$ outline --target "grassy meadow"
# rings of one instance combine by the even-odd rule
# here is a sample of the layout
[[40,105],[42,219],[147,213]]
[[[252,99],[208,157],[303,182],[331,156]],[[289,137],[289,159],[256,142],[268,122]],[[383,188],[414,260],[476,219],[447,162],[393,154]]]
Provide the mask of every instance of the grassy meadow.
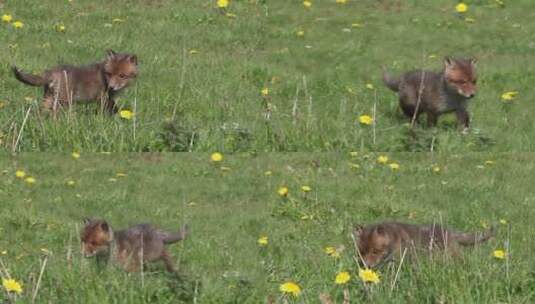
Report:
[[[348,290],[351,303],[534,303],[535,291],[533,222],[535,197],[532,191],[535,156],[531,154],[476,154],[444,156],[433,154],[388,153],[386,165],[378,163],[379,154],[315,153],[242,154],[224,155],[222,162],[211,162],[209,154],[81,154],[78,159],[66,154],[46,154],[25,153],[0,158],[0,275],[9,275],[22,284],[22,293],[15,298],[17,303],[36,303],[178,303],[180,298],[184,303],[319,303],[319,294],[328,294],[337,303],[342,303],[344,289]],[[431,263],[424,255],[417,261],[390,264],[378,270],[380,283],[364,284],[358,276],[350,230],[355,223],[366,224],[389,219],[417,223],[440,223],[464,231],[479,231],[491,225],[497,225],[497,236],[490,241],[474,248],[466,248],[459,259],[439,258]],[[78,230],[84,217],[106,218],[115,230],[134,223],[151,222],[171,231],[186,222],[190,225],[191,233],[187,241],[168,246],[180,270],[180,278],[165,274],[163,265],[153,263],[145,272],[129,275],[112,266],[102,269],[80,255]],[[295,282],[301,289],[299,296],[283,295],[279,289],[284,282]],[[350,281],[342,285],[335,284],[335,276],[343,270],[351,275]],[[494,258],[493,250],[504,250],[506,259]],[[339,257],[328,256],[326,247],[334,247]],[[289,189],[286,197],[278,194],[281,187]],[[7,300],[3,289],[0,293],[0,303]],[[267,237],[267,244],[258,244],[260,237]],[[24,171],[24,178],[16,177],[16,171]]]
[[[300,1],[232,0],[226,9],[218,9],[215,1],[140,0],[136,1],[72,0],[6,0],[0,2],[0,15],[11,15],[11,22],[0,22],[0,146],[7,151],[260,151],[336,151],[340,150],[399,151],[534,151],[535,126],[530,118],[535,110],[532,86],[535,80],[535,22],[528,22],[535,17],[532,0],[467,0],[468,11],[460,15],[455,10],[456,0],[347,0],[344,5],[332,0],[313,0],[308,8]],[[134,120],[96,115],[96,105],[79,105],[55,121],[38,111],[42,89],[25,86],[14,79],[9,68],[13,63],[27,71],[39,72],[59,63],[83,64],[102,59],[106,48],[138,54],[140,62],[140,74],[136,84],[121,94],[120,107],[135,112]],[[478,95],[471,101],[472,127],[470,134],[463,136],[456,132],[454,115],[442,116],[436,129],[416,128],[414,137],[409,136],[407,121],[398,110],[397,97],[383,86],[380,79],[381,64],[396,73],[415,68],[441,69],[444,55],[478,57],[480,77]],[[359,125],[360,115],[374,116],[374,126]],[[519,92],[513,100],[504,102],[501,96],[510,91]],[[22,22],[22,27],[14,28],[17,21]]]

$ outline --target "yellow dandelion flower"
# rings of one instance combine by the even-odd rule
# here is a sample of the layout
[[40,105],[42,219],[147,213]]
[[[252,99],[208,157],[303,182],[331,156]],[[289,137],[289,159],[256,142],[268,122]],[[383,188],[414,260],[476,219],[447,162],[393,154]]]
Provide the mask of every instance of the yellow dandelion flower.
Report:
[[269,95],[269,88],[265,87],[267,88],[263,88],[261,91],[261,94],[265,97]]
[[289,191],[289,189],[285,186],[283,186],[279,188],[277,192],[280,196],[285,197],[288,195]]
[[358,156],[358,152],[354,151],[350,151],[352,152],[349,152],[349,155],[354,158]]
[[11,15],[7,14],[3,14],[1,18],[2,21],[6,23],[8,23],[12,21],[13,19],[13,17]]
[[339,4],[346,4],[347,0],[336,0],[336,3]]
[[189,52],[189,54],[194,55],[199,53],[199,51],[195,49],[191,49]]
[[26,175],[25,171],[21,170],[17,170],[15,173],[15,175],[16,177],[21,179],[25,177]]
[[341,272],[340,272],[336,275],[335,282],[336,284],[341,285],[345,284],[350,281],[351,277],[349,273],[345,271]]
[[504,101],[505,102],[514,100],[519,93],[518,91],[510,91],[503,93],[501,96],[502,101]]
[[372,117],[368,115],[361,115],[360,117],[359,115],[359,120],[360,124],[367,125],[371,125],[373,122],[374,121]]
[[74,186],[75,185],[75,181],[73,180],[69,180],[68,182],[67,180],[67,185],[70,186]]
[[468,17],[467,16],[464,20],[466,21],[464,22],[471,23],[475,23],[476,19]]
[[400,166],[398,163],[392,162],[394,163],[390,163],[389,166],[393,171],[399,170]]
[[268,237],[266,236],[261,236],[257,241],[257,243],[261,246],[267,246],[268,244]]
[[2,282],[3,286],[7,292],[14,292],[18,294],[22,293],[23,289],[22,290],[22,286],[20,283],[13,279],[2,279]]
[[506,259],[504,258],[508,255],[507,254],[504,250],[500,249],[496,250],[493,251],[493,256],[498,259]]
[[331,257],[336,258],[340,257],[340,253],[335,247],[329,246],[327,248],[326,246],[324,250],[327,255]]
[[221,165],[220,170],[223,172],[227,172],[231,171],[231,168],[230,167],[222,166]]
[[438,173],[442,170],[441,169],[438,165],[434,165],[433,167],[432,165],[432,170],[434,173]]
[[296,35],[299,37],[303,37],[305,34],[306,33],[302,30],[298,30],[300,31],[297,31]]
[[459,3],[455,6],[455,10],[459,13],[466,13],[468,11],[468,7],[465,3],[461,2]]
[[385,164],[387,163],[389,159],[388,157],[384,155],[380,155],[377,159],[377,163],[381,164]]
[[34,177],[28,176],[30,177],[25,178],[24,180],[26,183],[30,185],[35,184],[36,180]]
[[312,190],[310,186],[304,185],[301,187],[301,191],[307,193],[305,192],[310,192]]
[[360,167],[359,165],[354,163],[350,163],[349,165],[351,169],[355,169],[355,170],[360,168]]
[[495,162],[491,160],[486,160],[484,164],[488,166],[491,166],[495,164]]
[[72,152],[71,155],[73,159],[78,159],[80,158],[80,154],[79,153],[75,151],[76,152]]
[[279,290],[284,293],[294,295],[292,296],[297,297],[300,295],[301,291],[301,290],[300,286],[296,283],[290,281],[280,285]]
[[221,162],[223,159],[223,155],[219,152],[216,152],[212,153],[210,158],[212,162]]
[[305,8],[310,8],[312,5],[311,1],[303,1],[303,4]]
[[314,219],[314,215],[310,215],[304,214],[299,218],[302,220],[310,220]]
[[268,171],[270,170],[264,172],[265,177],[266,176],[271,176],[272,175],[272,171]]
[[65,32],[66,28],[64,24],[57,24],[55,27],[56,31],[61,32]]
[[220,8],[224,8],[228,7],[230,1],[228,0],[217,0],[217,6]]
[[378,274],[372,270],[370,269],[359,269],[359,276],[363,282],[368,282],[373,283],[375,284],[380,282],[380,279]]
[[121,118],[128,120],[132,119],[133,118],[135,114],[132,111],[128,110],[121,110],[119,113]]
[[24,23],[20,21],[16,21],[14,22],[13,23],[13,27],[19,29],[19,28],[23,28],[24,27]]
[[505,225],[507,225],[507,221],[505,219],[501,219],[499,220],[500,224]]
[[7,255],[7,250],[4,250],[0,252],[0,254],[5,255]]
[[331,255],[336,252],[336,249],[334,247],[330,246],[326,247],[325,248],[325,252],[327,255]]
[[367,89],[371,90],[375,89],[374,88],[373,84],[369,83],[367,83],[366,86]]
[[117,172],[116,175],[116,177],[125,177],[128,175],[125,173],[121,172]]
[[109,178],[108,181],[112,183],[117,182],[117,179],[115,178]]

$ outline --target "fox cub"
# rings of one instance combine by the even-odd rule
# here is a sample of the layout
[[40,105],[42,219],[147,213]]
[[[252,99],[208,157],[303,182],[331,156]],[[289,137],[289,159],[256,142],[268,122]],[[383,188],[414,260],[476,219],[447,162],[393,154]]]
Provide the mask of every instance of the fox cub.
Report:
[[99,262],[103,261],[106,262],[110,259],[129,272],[135,272],[140,270],[144,263],[160,260],[164,262],[168,272],[176,272],[173,261],[165,246],[185,239],[188,232],[188,228],[185,224],[179,232],[167,232],[156,228],[149,224],[140,224],[132,226],[124,230],[114,231],[106,221],[97,219],[86,219],[84,228],[81,233],[82,248],[82,252],[85,257],[89,257],[96,256]]
[[61,65],[45,71],[42,75],[34,75],[22,72],[19,68],[13,65],[12,69],[16,79],[28,85],[35,86],[41,86],[44,88],[43,107],[47,110],[52,111],[55,115],[61,106],[69,106],[77,102],[83,102],[96,101],[100,103],[101,109],[113,114],[117,112],[117,107],[114,99],[117,93],[126,87],[137,77],[138,71],[138,61],[136,55],[124,53],[117,53],[112,50],[107,50],[107,55],[104,61],[85,66],[81,66]]
[[480,233],[464,233],[446,229],[438,225],[417,225],[394,222],[386,222],[367,226],[356,226],[353,231],[353,235],[356,241],[360,257],[367,267],[376,267],[396,256],[400,257],[407,248],[407,254],[414,254],[422,251],[427,252],[431,252],[437,249],[443,250],[454,257],[459,254],[459,245],[466,246],[474,245],[489,240],[494,234],[494,228],[488,230]]
[[470,120],[467,110],[467,101],[475,96],[477,79],[476,70],[477,59],[457,59],[446,57],[444,60],[444,66],[442,71],[438,72],[419,70],[408,72],[396,78],[391,76],[385,69],[383,73],[383,80],[386,86],[392,90],[398,93],[400,106],[404,114],[411,120],[415,114],[417,119],[421,113],[426,113],[428,126],[436,126],[438,117],[442,114],[452,112],[456,113],[458,124],[463,133],[468,131]]

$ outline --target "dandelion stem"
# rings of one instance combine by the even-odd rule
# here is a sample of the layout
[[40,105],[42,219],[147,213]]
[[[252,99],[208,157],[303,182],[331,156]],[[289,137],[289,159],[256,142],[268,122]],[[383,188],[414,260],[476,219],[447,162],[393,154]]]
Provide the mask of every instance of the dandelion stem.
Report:
[[375,147],[376,139],[376,106],[377,94],[375,91],[375,99],[373,107],[373,117],[372,126],[373,140],[373,144]]
[[133,137],[134,143],[136,140],[136,125],[137,107],[137,97],[138,85],[136,81],[136,83],[134,97],[134,108],[133,125]]
[[[424,70],[422,70],[421,74],[420,87],[419,85],[418,96],[415,111],[414,111],[410,126],[411,130],[415,127],[414,126],[418,113],[424,88],[425,74]],[[426,57],[424,53],[423,59],[424,57],[424,62]]]
[[182,61],[182,65],[180,82],[179,87],[179,95],[176,100],[173,109],[171,120],[174,121],[176,115],[178,104],[182,97],[184,90],[184,82],[186,70],[187,60],[186,54],[186,50],[187,49],[183,48]]
[[45,256],[43,261],[42,264],[40,272],[35,289],[34,290],[32,297],[32,303],[35,303],[35,300],[37,296],[41,281],[45,268],[47,264],[48,259],[48,255],[46,256]]
[[393,281],[391,287],[391,291],[392,293],[394,289],[398,278],[399,276],[400,271],[404,261],[405,255],[406,257],[407,248],[405,248],[401,257],[401,259],[398,267]]
[[343,291],[344,296],[343,303],[344,304],[350,304],[350,296],[349,289],[346,287]]
[[32,106],[30,105],[27,111],[24,119],[22,123],[21,128],[18,134],[17,139],[13,147],[12,152],[16,152],[17,147],[20,140],[22,136],[23,131],[28,117]]
[[296,86],[296,92],[293,104],[292,111],[293,125],[296,125],[297,121],[297,109],[299,89],[299,86]]

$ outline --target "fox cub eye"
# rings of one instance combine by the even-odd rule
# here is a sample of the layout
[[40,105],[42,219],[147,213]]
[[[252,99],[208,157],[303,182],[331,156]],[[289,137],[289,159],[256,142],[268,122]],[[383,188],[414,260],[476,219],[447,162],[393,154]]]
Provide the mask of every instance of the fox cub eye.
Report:
[[123,79],[126,78],[126,75],[122,73],[118,75],[120,76],[119,77]]

